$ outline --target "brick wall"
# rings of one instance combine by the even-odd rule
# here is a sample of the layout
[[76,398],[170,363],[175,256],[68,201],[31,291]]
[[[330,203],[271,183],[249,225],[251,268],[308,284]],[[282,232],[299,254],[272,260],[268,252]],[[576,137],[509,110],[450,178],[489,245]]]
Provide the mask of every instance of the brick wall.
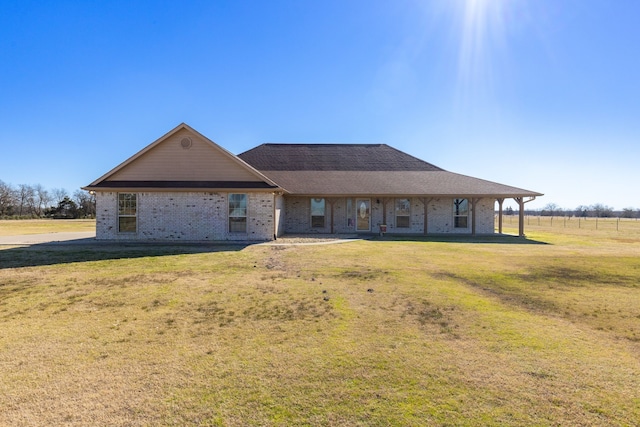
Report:
[[213,193],[207,192],[149,192],[137,193],[137,233],[118,233],[118,192],[97,192],[96,197],[97,212],[96,237],[101,240],[211,241],[220,240],[272,240],[274,232],[274,197],[271,192],[257,193],[248,193],[247,233],[228,233],[228,193],[220,192]]
[[276,231],[275,233],[277,237],[282,236],[285,232],[284,220],[285,218],[285,202],[284,197],[281,193],[275,196],[275,213]]
[[[228,233],[228,194],[223,192],[212,193],[190,192],[163,193],[159,192],[138,193],[138,231],[134,233],[118,233],[117,192],[98,192],[96,196],[97,210],[97,240],[156,240],[179,241],[254,240],[272,240],[275,233],[286,234],[330,233],[333,219],[333,233],[355,233],[356,197],[351,198],[351,210],[347,198],[326,198],[324,227],[312,228],[310,214],[310,197],[274,196],[271,192],[249,193],[247,227],[247,233]],[[453,198],[435,198],[428,203],[428,232],[434,234],[471,234],[471,215],[466,228],[453,228]],[[396,228],[395,209],[395,199],[388,197],[386,205],[386,223],[388,232],[396,234],[422,234],[424,225],[424,206],[419,198],[410,198],[410,226],[406,228]],[[476,207],[476,234],[494,234],[494,200],[488,198],[479,200]],[[371,233],[377,233],[379,224],[383,223],[383,198],[371,197]]]
[[[454,206],[452,198],[438,198],[433,200],[429,203],[428,218],[428,233],[439,234],[445,233],[460,234],[470,234],[472,231],[472,216],[473,212],[471,212],[468,218],[468,226],[465,228],[454,228]],[[476,218],[476,234],[494,234],[494,211],[495,199],[481,199],[475,206]]]
[[[284,226],[285,232],[290,234],[303,233],[330,233],[332,214],[331,201],[333,205],[333,229],[335,233],[355,233],[356,200],[356,196],[351,198],[351,210],[348,214],[348,198],[326,198],[325,226],[320,228],[312,228],[310,214],[310,197],[295,197],[287,196],[285,200],[285,215]],[[420,198],[410,198],[410,222],[409,227],[397,227],[395,213],[395,198],[388,198],[385,205],[383,197],[371,197],[371,232],[376,233],[386,217],[387,232],[397,234],[422,234],[424,230],[424,206]],[[454,214],[453,198],[433,198],[428,205],[428,232],[435,234],[471,234],[471,216],[469,216],[467,228],[454,228],[453,218]],[[476,207],[476,234],[494,234],[494,208],[495,200],[487,198],[479,201]],[[386,215],[382,213],[386,207]]]

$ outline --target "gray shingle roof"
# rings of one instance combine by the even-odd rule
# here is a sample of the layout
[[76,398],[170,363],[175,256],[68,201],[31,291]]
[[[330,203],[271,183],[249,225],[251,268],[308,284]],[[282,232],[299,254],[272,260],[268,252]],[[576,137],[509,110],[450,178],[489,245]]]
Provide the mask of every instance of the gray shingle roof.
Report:
[[322,195],[326,196],[337,195],[422,196],[435,196],[478,197],[486,196],[502,197],[538,196],[542,194],[522,189],[446,171],[263,171],[266,175],[289,193],[299,195]]
[[237,156],[258,170],[263,171],[387,171],[441,171],[442,169],[389,146],[385,144],[263,144]]
[[291,194],[300,195],[330,195],[427,196],[485,197],[520,197],[541,196],[539,193],[450,172],[402,152],[385,144],[264,144],[239,155],[242,160],[254,167]]

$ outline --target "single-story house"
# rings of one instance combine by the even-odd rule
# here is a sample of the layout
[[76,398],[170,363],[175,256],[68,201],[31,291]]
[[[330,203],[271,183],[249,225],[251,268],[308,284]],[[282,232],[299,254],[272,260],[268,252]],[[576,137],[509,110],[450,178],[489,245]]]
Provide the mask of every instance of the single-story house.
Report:
[[197,241],[237,240],[272,240],[286,233],[378,233],[383,229],[392,234],[494,234],[495,201],[499,204],[499,232],[502,232],[502,203],[507,198],[514,198],[520,206],[520,235],[524,236],[523,219],[524,204],[542,194],[450,172],[384,144],[263,144],[241,154],[234,155],[187,125],[181,124],[83,189],[94,192],[96,199],[96,237],[101,240]]

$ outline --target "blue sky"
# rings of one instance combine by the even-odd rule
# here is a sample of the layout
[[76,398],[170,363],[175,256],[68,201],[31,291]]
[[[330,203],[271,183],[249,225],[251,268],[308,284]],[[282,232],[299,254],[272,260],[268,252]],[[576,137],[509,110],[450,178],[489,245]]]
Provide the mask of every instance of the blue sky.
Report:
[[12,184],[36,184],[73,191],[97,178],[183,121],[235,154],[265,142],[386,143],[448,170],[544,193],[527,207],[540,208],[551,202],[565,208],[601,203],[617,208],[640,207],[640,49],[640,2],[633,0],[424,0],[118,1],[0,1],[0,180]]

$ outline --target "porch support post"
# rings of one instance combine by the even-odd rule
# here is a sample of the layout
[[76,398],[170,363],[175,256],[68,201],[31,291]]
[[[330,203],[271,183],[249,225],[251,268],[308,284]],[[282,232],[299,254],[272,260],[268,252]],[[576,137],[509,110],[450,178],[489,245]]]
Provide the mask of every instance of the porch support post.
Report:
[[499,234],[502,234],[503,230],[503,206],[504,198],[498,198],[497,201],[499,205],[498,222]]
[[382,198],[382,223],[383,225],[387,225],[386,214],[386,208],[387,200],[386,198]]
[[518,203],[519,207],[519,237],[525,237],[524,230],[524,198],[522,197],[517,197],[513,199]]
[[336,199],[331,198],[327,198],[326,200],[330,207],[331,218],[330,221],[330,233],[334,235],[334,206]]
[[472,236],[476,236],[476,204],[482,199],[480,198],[472,198],[471,201],[472,224]]
[[388,198],[382,198],[382,208],[383,212],[382,219],[382,224],[384,225],[388,225],[387,220],[387,203],[394,199]]
[[424,197],[418,199],[423,203],[424,209],[424,226],[423,235],[428,235],[428,207],[429,203],[434,199],[431,197]]

